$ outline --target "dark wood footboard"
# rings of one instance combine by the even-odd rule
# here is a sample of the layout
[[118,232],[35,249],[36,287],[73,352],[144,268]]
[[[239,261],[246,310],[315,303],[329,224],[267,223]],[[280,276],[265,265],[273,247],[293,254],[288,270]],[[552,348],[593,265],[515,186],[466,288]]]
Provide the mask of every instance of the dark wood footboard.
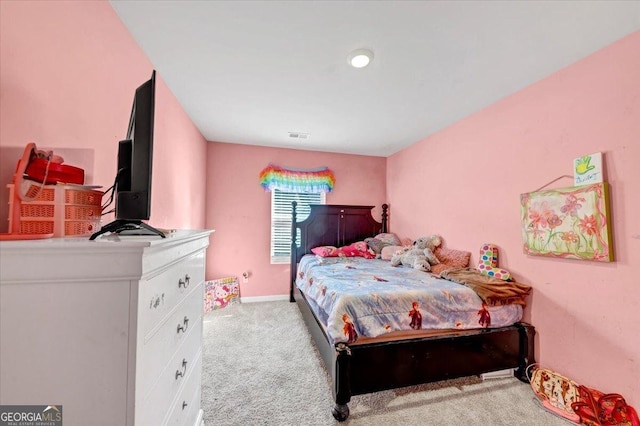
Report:
[[348,403],[353,395],[362,394],[449,379],[478,375],[489,372],[513,368],[516,377],[527,382],[525,371],[528,366],[534,363],[534,340],[535,330],[532,325],[520,322],[510,326],[492,329],[470,330],[448,335],[349,346],[343,343],[332,345],[303,295],[296,287],[293,295],[332,381],[332,390],[335,403],[332,413],[337,420],[344,421],[349,415]]
[[535,363],[534,346],[535,329],[531,324],[520,322],[514,325],[519,329],[519,337],[520,346],[518,367],[515,372],[515,377],[526,383],[530,382],[526,372],[529,366]]
[[530,325],[520,324],[501,328],[465,331],[449,335],[361,345],[351,346],[350,387],[353,395],[412,385],[469,376],[511,368],[518,369],[530,361],[528,357],[521,354],[522,339],[528,339],[519,332],[524,327],[533,329]]

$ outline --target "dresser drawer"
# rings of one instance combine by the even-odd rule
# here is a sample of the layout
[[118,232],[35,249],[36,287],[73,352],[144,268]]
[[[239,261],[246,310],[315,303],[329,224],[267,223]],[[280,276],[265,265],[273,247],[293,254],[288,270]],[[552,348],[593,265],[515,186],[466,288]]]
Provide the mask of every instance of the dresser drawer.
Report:
[[159,378],[159,374],[169,362],[187,339],[197,324],[202,322],[203,302],[203,287],[202,283],[192,288],[189,288],[190,292],[182,302],[175,307],[161,327],[156,333],[145,336],[144,341],[138,348],[138,366],[137,371],[138,377],[137,386],[145,397]]
[[166,425],[169,426],[194,426],[199,415],[201,402],[201,386],[202,364],[202,357],[200,356],[194,369],[190,374],[178,398],[173,401]]
[[202,322],[195,324],[195,326],[187,336],[187,338],[159,375],[158,380],[148,394],[143,396],[142,409],[141,411],[145,413],[145,422],[151,425],[161,425],[168,414],[169,408],[172,402],[183,389],[187,379],[195,369],[201,370]]
[[173,310],[191,291],[193,287],[201,284],[204,280],[204,253],[201,252],[183,260],[157,275],[140,283],[139,298],[139,318],[142,334],[147,342],[155,332],[156,333]]

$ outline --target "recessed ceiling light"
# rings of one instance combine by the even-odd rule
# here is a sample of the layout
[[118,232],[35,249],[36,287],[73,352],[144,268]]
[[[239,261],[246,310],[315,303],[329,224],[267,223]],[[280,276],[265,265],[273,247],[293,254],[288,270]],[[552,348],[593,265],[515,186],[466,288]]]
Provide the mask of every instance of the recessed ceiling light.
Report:
[[372,61],[373,57],[373,52],[367,49],[357,49],[350,53],[348,57],[348,63],[352,66],[356,68],[361,68],[365,67]]

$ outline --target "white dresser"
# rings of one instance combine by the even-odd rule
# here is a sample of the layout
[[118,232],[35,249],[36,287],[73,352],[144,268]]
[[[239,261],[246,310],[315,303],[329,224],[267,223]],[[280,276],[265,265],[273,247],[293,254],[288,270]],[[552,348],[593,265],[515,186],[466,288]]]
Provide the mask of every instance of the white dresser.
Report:
[[147,426],[204,424],[201,406],[202,326],[205,255],[211,231],[178,231],[163,239],[156,237],[101,237],[95,241],[79,238],[0,242],[0,405],[62,405],[64,426],[107,425]]

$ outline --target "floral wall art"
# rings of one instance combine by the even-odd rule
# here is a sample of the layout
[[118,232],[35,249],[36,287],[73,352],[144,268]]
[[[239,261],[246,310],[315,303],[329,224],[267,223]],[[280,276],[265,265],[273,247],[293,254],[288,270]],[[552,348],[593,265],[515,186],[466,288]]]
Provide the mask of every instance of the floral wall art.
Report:
[[608,208],[608,188],[605,182],[597,184],[541,191],[521,194],[522,233],[524,244],[525,254],[608,262],[613,261],[612,239]]

